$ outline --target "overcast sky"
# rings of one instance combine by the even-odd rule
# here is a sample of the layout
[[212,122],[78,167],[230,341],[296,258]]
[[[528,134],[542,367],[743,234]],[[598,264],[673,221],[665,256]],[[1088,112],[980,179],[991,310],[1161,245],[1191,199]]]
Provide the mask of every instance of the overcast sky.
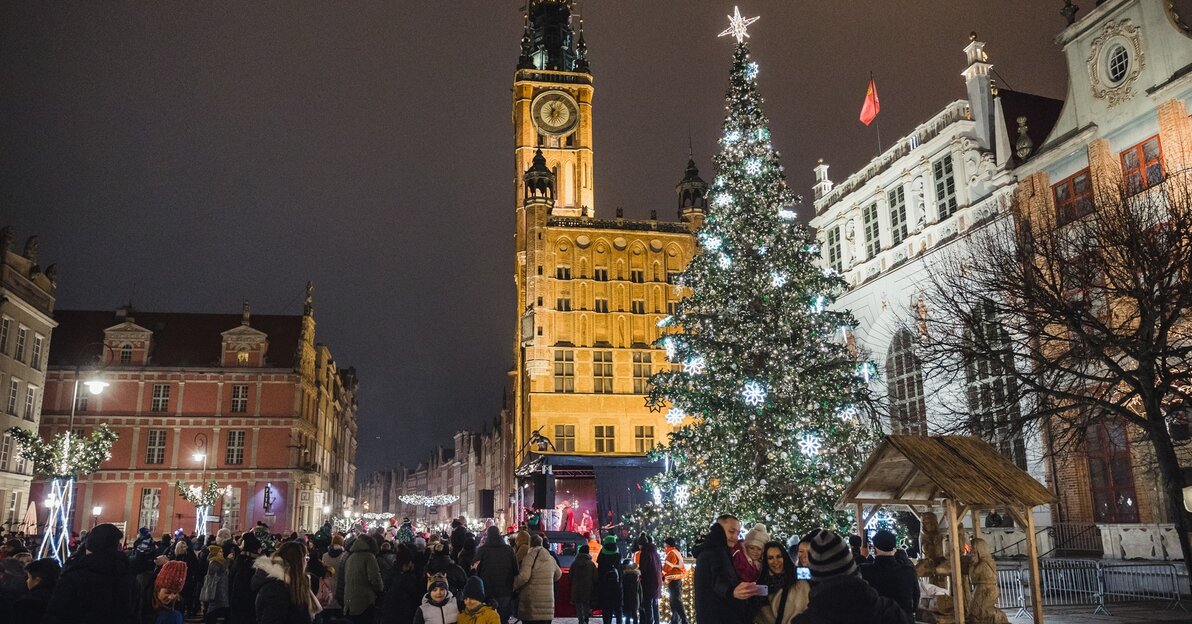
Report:
[[[361,382],[360,472],[423,459],[457,429],[481,427],[499,412],[515,327],[513,268],[514,195],[510,88],[521,36],[520,0],[464,0],[452,2],[25,2],[0,5],[0,222],[15,226],[19,245],[31,233],[40,234],[43,264],[58,263],[60,308],[113,309],[127,302],[151,311],[239,312],[242,297],[259,313],[300,314],[304,283],[314,280],[318,340],[329,344],[340,366],[356,365]],[[751,28],[751,44],[774,137],[795,190],[809,197],[816,158],[825,158],[837,183],[877,153],[875,130],[857,122],[870,71],[875,74],[882,104],[881,131],[887,145],[965,93],[961,74],[969,31],[978,31],[1004,87],[1063,98],[1068,78],[1054,36],[1062,29],[1061,0],[873,0],[851,1],[740,0],[742,14],[762,16]],[[681,179],[691,136],[697,163],[711,180],[733,43],[717,37],[734,5],[720,0],[587,0],[581,4],[595,83],[595,210],[606,217],[622,206],[629,217],[675,219],[674,185]]]

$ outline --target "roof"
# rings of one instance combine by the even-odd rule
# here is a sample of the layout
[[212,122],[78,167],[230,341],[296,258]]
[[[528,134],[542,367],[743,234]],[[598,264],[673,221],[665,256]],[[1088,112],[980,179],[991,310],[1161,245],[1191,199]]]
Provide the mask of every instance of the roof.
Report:
[[840,501],[842,505],[851,503],[890,504],[933,504],[944,499],[951,499],[962,505],[983,508],[1011,505],[1036,506],[1054,502],[1057,498],[1035,479],[1003,457],[987,442],[972,436],[932,436],[890,435],[885,438],[847,488]]
[[[150,367],[205,367],[218,366],[222,354],[222,332],[241,326],[241,314],[165,313],[130,311],[127,318],[120,317],[112,310],[95,311],[58,309],[53,316],[60,324],[54,331],[49,357],[49,366],[73,366],[97,361],[101,355],[104,330],[129,320],[153,332],[153,345],[150,355]],[[297,364],[296,355],[302,329],[302,316],[252,314],[249,326],[267,334],[269,343],[265,364],[270,368],[294,369]]]
[[1064,104],[1062,100],[999,88],[997,97],[1000,99],[1006,127],[1006,135],[1009,139],[1012,152],[1019,136],[1017,118],[1026,117],[1027,133],[1035,148],[1042,146],[1058,121]]

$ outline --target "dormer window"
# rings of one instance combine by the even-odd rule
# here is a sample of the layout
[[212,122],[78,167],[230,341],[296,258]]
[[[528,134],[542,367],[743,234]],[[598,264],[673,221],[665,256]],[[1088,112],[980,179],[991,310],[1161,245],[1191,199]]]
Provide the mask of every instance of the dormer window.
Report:
[[249,366],[249,353],[244,350],[240,350],[237,354],[237,362],[239,366]]
[[131,345],[126,344],[121,346],[119,353],[119,364],[123,366],[131,365],[132,361],[132,350]]

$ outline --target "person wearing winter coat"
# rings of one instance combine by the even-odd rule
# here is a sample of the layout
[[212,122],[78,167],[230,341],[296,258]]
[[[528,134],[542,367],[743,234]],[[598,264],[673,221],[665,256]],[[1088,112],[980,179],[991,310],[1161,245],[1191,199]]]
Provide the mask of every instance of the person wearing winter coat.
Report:
[[531,545],[514,583],[515,591],[519,591],[518,617],[526,624],[549,624],[554,618],[554,585],[562,576],[560,568],[553,557],[542,545],[542,539],[536,535],[531,537]]
[[604,624],[610,624],[615,621],[619,623],[622,621],[622,564],[617,548],[617,540],[615,536],[609,535],[604,538],[603,545],[597,557],[597,586],[599,602]]
[[200,562],[186,540],[180,539],[173,545],[171,560],[183,562],[187,569],[186,578],[179,604],[180,608],[189,614],[193,614],[195,610],[191,608],[194,601],[197,596],[198,585],[202,578],[197,576],[200,568]]
[[166,562],[158,572],[152,586],[146,588],[145,595],[140,602],[140,608],[135,620],[136,624],[183,624],[183,616],[181,610],[184,606],[180,602],[187,578],[187,568],[184,561],[172,560]]
[[723,624],[749,624],[753,616],[748,600],[761,593],[755,583],[741,581],[735,569],[727,535],[731,533],[735,535],[739,530],[739,521],[731,515],[724,515],[711,525],[703,543],[698,547],[694,577],[694,595],[696,616],[702,621]]
[[223,550],[221,546],[213,544],[207,548],[207,573],[203,581],[199,597],[204,606],[205,624],[215,624],[220,617],[227,621],[229,611],[228,561],[223,555]]
[[262,545],[258,537],[252,531],[243,533],[240,547],[241,551],[234,559],[229,569],[229,624],[256,624],[255,605],[256,592],[252,585],[255,574],[254,564],[256,559],[260,558]]
[[642,588],[641,615],[640,621],[644,624],[659,624],[659,607],[658,602],[661,597],[661,592],[663,581],[661,560],[655,543],[650,536],[646,534],[638,554],[638,562]]
[[349,549],[350,554],[343,566],[344,590],[344,614],[354,621],[371,624],[377,600],[384,588],[379,566],[376,556],[378,548],[373,538],[368,535],[360,535],[354,541]]
[[326,553],[322,554],[321,561],[324,567],[330,568],[334,567],[338,571],[346,557],[346,552],[344,548],[344,540],[342,535],[336,534],[331,539],[331,544]]
[[269,557],[258,557],[254,563],[255,575],[251,582],[256,593],[255,602],[256,624],[310,624],[321,609],[311,589],[309,579],[305,571],[306,554],[304,546],[297,542],[285,542]]
[[596,589],[597,579],[597,572],[595,564],[590,555],[590,550],[588,544],[584,544],[579,547],[578,552],[570,568],[570,596],[571,602],[575,607],[579,624],[588,624],[592,613],[593,597]]
[[383,579],[386,576],[393,566],[396,558],[392,543],[378,536],[373,538],[379,542],[379,552],[377,556],[378,565]]
[[768,532],[764,524],[758,523],[745,534],[744,539],[740,542],[739,547],[733,550],[733,562],[739,578],[744,582],[756,582],[760,575],[762,567],[762,551],[764,544],[770,541]]
[[464,590],[464,607],[459,616],[458,624],[501,624],[497,611],[491,604],[485,601],[486,589],[480,577],[474,576],[469,578]]
[[639,619],[642,596],[639,566],[631,560],[627,560],[623,563],[621,580],[622,592],[622,605],[623,623],[640,623]]
[[688,619],[682,597],[682,587],[685,575],[685,563],[683,555],[678,549],[676,540],[672,537],[667,537],[664,543],[666,547],[663,559],[663,574],[667,589],[671,612],[671,624],[688,624]]
[[459,621],[459,608],[456,600],[449,590],[446,578],[441,575],[437,575],[432,578],[427,592],[413,619],[413,624],[453,624]]
[[823,529],[809,534],[806,539],[810,542],[809,566],[815,586],[810,590],[808,608],[793,619],[793,624],[913,624],[913,619],[895,601],[879,595],[861,576],[849,546],[841,536],[834,531]]
[[62,573],[46,608],[42,624],[126,624],[134,618],[133,606],[137,589],[130,567],[129,558],[118,549],[124,534],[112,524],[105,523],[93,528],[84,544],[83,555],[69,561]]
[[475,559],[477,550],[476,540],[471,533],[465,534],[463,546],[460,550],[458,555],[455,559],[457,564],[465,571],[470,570]]
[[531,537],[529,532],[524,527],[516,534],[514,542],[514,548],[517,561],[520,567],[525,556],[528,552],[530,548]]
[[27,592],[13,603],[10,612],[10,621],[16,624],[36,624],[42,621],[46,609],[61,572],[61,567],[54,558],[44,558],[32,562],[25,567]]
[[888,530],[881,530],[876,532],[872,539],[872,543],[876,552],[872,562],[860,566],[861,575],[880,595],[892,599],[909,614],[913,616],[917,607],[920,593],[917,575],[912,565],[899,561],[896,555],[896,535]]
[[466,539],[469,534],[469,532],[461,518],[457,518],[451,521],[452,530],[450,536],[450,557],[455,561],[459,561],[459,555],[464,547]]
[[426,567],[427,576],[442,575],[447,578],[450,592],[454,595],[460,595],[467,580],[467,573],[450,558],[445,544],[439,542],[432,547],[433,553]]
[[766,542],[763,548],[763,567],[758,583],[768,587],[768,596],[753,599],[762,603],[753,620],[754,624],[790,624],[794,617],[806,609],[810,587],[806,580],[797,580],[796,567],[785,547],[779,541]]
[[518,561],[514,550],[504,540],[496,526],[487,528],[484,542],[477,550],[474,564],[475,572],[483,581],[488,599],[494,601],[502,623],[507,622],[511,613],[513,586],[513,582],[518,572]]
[[380,607],[382,624],[408,624],[413,621],[414,615],[419,608],[425,586],[424,580],[419,577],[414,564],[412,549],[407,545],[402,543],[397,545],[395,562],[387,577],[383,578],[385,590]]

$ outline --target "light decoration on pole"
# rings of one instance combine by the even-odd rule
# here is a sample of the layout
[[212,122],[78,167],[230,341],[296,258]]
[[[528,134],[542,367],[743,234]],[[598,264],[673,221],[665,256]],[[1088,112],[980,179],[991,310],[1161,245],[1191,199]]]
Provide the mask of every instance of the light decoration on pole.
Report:
[[175,488],[180,496],[187,502],[195,506],[195,535],[201,536],[206,534],[207,517],[219,499],[229,494],[231,490],[230,486],[222,487],[214,480],[208,480],[204,485],[186,483],[178,479],[175,483]]
[[423,495],[402,495],[398,497],[405,504],[421,506],[435,506],[451,504],[459,500],[459,496],[448,494],[443,495],[435,495],[431,496]]

